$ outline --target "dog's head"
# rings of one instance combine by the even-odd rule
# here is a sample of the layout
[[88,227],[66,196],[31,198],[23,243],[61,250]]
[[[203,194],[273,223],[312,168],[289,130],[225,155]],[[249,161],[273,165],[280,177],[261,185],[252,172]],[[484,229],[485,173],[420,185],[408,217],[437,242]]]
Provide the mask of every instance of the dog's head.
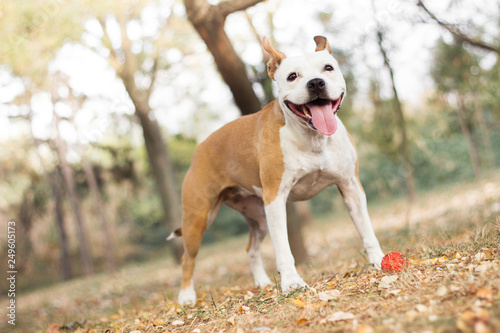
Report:
[[297,57],[286,58],[285,54],[272,48],[266,38],[263,39],[263,48],[269,55],[269,60],[267,64],[267,70],[270,77],[277,82],[278,90],[278,99],[287,119],[305,124],[312,130],[316,130],[325,135],[333,135],[337,128],[336,114],[340,108],[346,89],[345,82],[337,61],[333,56],[327,39],[321,35],[314,37],[317,46],[315,53]]

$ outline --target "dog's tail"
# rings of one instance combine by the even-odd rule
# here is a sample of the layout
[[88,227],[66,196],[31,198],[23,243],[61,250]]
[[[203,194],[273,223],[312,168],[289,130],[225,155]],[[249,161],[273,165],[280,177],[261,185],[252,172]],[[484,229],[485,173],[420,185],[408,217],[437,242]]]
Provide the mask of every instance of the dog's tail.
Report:
[[166,239],[166,241],[168,241],[175,238],[183,236],[182,235],[182,228],[179,228],[177,229],[170,234]]

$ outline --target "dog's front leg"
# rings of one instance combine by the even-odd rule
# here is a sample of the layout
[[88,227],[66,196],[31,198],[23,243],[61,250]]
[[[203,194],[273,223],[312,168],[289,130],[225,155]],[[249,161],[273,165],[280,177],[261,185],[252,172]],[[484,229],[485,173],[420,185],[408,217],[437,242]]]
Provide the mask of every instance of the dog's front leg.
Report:
[[295,263],[290,247],[287,234],[286,198],[288,196],[278,195],[274,201],[265,206],[265,210],[268,226],[269,233],[273,244],[276,258],[277,269],[281,276],[281,287],[283,292],[285,293],[301,287],[307,287],[307,285],[300,276],[296,270]]
[[381,262],[384,255],[374,232],[372,224],[368,213],[367,206],[366,196],[360,183],[354,175],[353,177],[338,185],[338,188],[343,197],[346,206],[352,220],[363,243],[366,254],[367,253],[369,261],[375,268],[380,269],[381,267]]

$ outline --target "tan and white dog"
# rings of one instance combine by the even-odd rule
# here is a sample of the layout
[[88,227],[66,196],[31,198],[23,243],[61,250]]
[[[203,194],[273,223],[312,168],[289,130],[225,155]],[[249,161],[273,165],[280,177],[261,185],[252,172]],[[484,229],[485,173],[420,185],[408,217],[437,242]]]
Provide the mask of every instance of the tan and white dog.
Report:
[[194,154],[191,165],[185,177],[182,192],[183,215],[181,229],[176,230],[169,238],[182,235],[185,252],[182,259],[182,280],[178,304],[192,304],[197,301],[193,281],[194,263],[205,231],[213,221],[222,203],[238,211],[244,216],[250,227],[250,238],[247,250],[254,281],[257,286],[264,286],[273,284],[266,273],[260,256],[260,243],[269,230],[276,257],[277,269],[281,276],[281,288],[284,293],[307,285],[297,272],[287,236],[286,202],[308,200],[328,186],[337,185],[354,224],[362,240],[370,263],[379,270],[383,254],[373,230],[367,210],[366,198],[358,176],[358,160],[355,148],[346,129],[336,115],[345,96],[346,86],[338,64],[333,56],[327,38],[316,35],[316,53],[288,58],[282,53],[272,48],[264,37],[263,47],[270,57],[267,66],[269,76],[276,81],[278,88],[278,98],[258,113],[242,117],[224,126],[201,143]]

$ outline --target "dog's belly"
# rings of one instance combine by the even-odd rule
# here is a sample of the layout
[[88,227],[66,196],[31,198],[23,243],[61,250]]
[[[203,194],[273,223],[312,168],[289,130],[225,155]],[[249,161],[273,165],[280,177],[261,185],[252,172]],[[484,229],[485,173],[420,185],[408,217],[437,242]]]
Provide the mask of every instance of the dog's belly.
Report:
[[327,172],[318,170],[318,171],[308,174],[300,178],[295,184],[292,189],[288,198],[289,201],[302,201],[310,199],[318,194],[327,187],[332,185],[336,183],[336,178],[331,174]]

